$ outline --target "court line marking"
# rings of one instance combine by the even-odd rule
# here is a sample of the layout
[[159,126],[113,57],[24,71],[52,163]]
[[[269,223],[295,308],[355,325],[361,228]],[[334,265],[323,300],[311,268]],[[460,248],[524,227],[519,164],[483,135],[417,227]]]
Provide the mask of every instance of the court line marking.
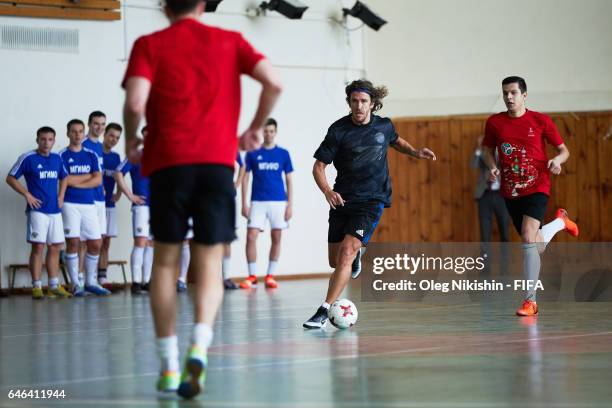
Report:
[[[604,332],[575,334],[573,335],[564,335],[545,337],[540,337],[492,342],[491,341],[466,344],[465,343],[448,345],[405,349],[382,352],[367,353],[355,355],[349,355],[333,357],[290,360],[286,360],[270,362],[238,365],[214,366],[206,371],[212,371],[239,370],[268,367],[305,364],[361,358],[380,357],[401,354],[408,354],[418,352],[439,350],[470,346],[472,347],[477,346],[507,344],[536,341],[542,341],[575,338],[598,336],[612,335],[612,331],[606,331]],[[158,371],[139,374],[129,374],[88,378],[83,378],[75,380],[68,380],[29,384],[5,385],[0,386],[1,389],[14,388],[19,388],[23,389],[36,388],[59,384],[75,384],[102,381],[110,381],[123,378],[139,378],[159,375]]]

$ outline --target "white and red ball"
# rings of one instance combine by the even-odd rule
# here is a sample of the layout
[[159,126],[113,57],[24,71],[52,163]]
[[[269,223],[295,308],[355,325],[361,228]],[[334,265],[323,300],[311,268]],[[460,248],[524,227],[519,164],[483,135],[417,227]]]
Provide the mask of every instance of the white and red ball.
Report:
[[356,307],[350,300],[346,299],[339,299],[333,303],[330,307],[328,315],[330,323],[336,327],[340,329],[346,329],[351,327],[357,322],[358,316],[358,312]]

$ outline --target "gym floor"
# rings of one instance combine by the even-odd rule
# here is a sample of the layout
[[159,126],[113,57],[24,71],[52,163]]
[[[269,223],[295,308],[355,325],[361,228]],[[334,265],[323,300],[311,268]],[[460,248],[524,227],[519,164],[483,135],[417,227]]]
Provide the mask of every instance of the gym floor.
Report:
[[[209,370],[205,393],[198,400],[159,399],[154,388],[158,369],[148,295],[132,296],[127,290],[106,298],[34,301],[25,295],[0,300],[0,407],[78,406],[173,407],[187,406],[232,407],[555,407],[610,407],[612,403],[612,303],[564,303],[540,302],[540,315],[536,318],[519,318],[513,315],[519,302],[497,299],[459,304],[397,303],[361,303],[357,281],[346,296],[356,301],[360,317],[356,327],[341,332],[330,326],[320,331],[304,331],[300,325],[314,312],[326,291],[326,279],[280,282],[280,288],[273,291],[262,288],[227,293],[215,329],[215,342],[209,351]],[[179,295],[180,314],[176,322],[182,351],[186,350],[192,319],[190,295]],[[8,399],[9,390],[65,390],[64,399]]]

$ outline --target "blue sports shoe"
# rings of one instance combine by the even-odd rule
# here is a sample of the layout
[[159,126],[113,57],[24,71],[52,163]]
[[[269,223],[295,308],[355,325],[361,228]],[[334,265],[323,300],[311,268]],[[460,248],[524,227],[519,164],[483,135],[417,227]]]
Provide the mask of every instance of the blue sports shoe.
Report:
[[184,282],[180,280],[178,280],[176,285],[176,289],[178,293],[183,293],[187,291],[187,284]]
[[85,285],[84,287],[85,291],[99,296],[106,296],[111,295],[110,291],[96,284],[94,285]]
[[362,269],[361,258],[365,252],[365,248],[363,246],[358,252],[352,264],[352,266],[351,275],[352,279],[356,279],[360,274]]
[[80,285],[74,285],[72,291],[73,297],[85,297],[86,295],[85,291],[83,289]]

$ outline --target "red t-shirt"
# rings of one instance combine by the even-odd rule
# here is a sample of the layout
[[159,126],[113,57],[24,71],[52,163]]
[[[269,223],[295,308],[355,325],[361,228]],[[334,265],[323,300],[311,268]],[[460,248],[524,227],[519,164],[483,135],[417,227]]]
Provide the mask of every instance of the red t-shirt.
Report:
[[142,160],[142,174],[147,176],[161,169],[178,165],[197,164],[222,164],[233,168],[237,152],[237,139],[241,92],[240,74],[251,74],[254,67],[264,56],[253,48],[239,33],[208,26],[189,18],[178,21],[166,29],[139,38],[134,44],[122,86],[131,77],[143,77],[151,81],[151,89],[146,109],[148,132]]
[[501,193],[506,198],[515,198],[540,192],[549,195],[551,186],[550,173],[547,167],[546,142],[556,147],[564,143],[555,125],[550,117],[541,113],[528,110],[519,118],[510,117],[506,111],[490,116],[486,123],[483,145],[490,148],[497,148],[501,166]]

